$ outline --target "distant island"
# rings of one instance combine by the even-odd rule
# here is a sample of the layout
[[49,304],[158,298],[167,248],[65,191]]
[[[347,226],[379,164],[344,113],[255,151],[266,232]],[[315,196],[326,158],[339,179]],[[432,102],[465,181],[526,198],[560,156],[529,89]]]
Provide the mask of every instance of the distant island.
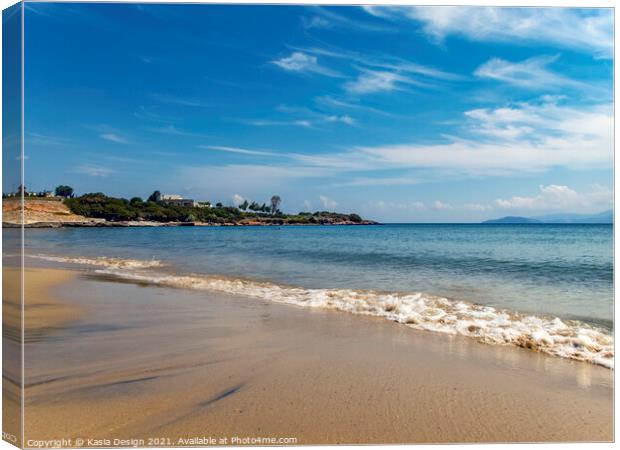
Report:
[[208,201],[199,202],[173,194],[165,195],[156,190],[146,201],[136,196],[130,199],[111,197],[99,192],[75,196],[72,188],[68,186],[58,186],[54,193],[47,191],[36,193],[30,193],[20,186],[15,194],[3,194],[3,227],[20,227],[20,197],[24,195],[24,227],[105,227],[148,226],[257,226],[280,225],[372,225],[378,222],[363,219],[356,213],[347,214],[327,211],[303,212],[296,214],[285,214],[279,208],[282,199],[276,195],[272,196],[268,204],[244,201],[236,206],[225,206],[219,202],[213,205]]
[[506,216],[498,219],[488,220],[481,223],[486,224],[568,224],[613,224],[613,210],[608,210],[597,214],[587,214],[567,213],[551,214],[547,215],[530,217],[512,216]]

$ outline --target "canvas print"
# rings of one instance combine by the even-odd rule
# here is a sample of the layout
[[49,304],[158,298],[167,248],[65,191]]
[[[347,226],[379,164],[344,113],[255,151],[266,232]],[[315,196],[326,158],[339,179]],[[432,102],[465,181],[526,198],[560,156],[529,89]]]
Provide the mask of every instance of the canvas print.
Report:
[[121,3],[23,1],[3,10],[3,381],[3,440],[21,448],[63,448],[543,442],[610,442],[614,440],[613,198],[614,118],[613,114],[614,8],[485,6]]

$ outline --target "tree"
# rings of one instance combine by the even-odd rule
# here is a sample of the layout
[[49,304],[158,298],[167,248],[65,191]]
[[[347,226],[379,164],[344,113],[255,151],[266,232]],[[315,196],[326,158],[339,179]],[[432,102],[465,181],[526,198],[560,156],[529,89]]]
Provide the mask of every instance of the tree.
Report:
[[244,211],[248,209],[249,204],[247,200],[243,200],[245,201],[240,205],[239,206],[240,209]]
[[156,190],[148,197],[148,201],[157,203],[158,202],[161,200],[161,195],[160,191]]
[[216,203],[216,207],[218,208],[222,208],[223,206],[223,204],[221,202],[217,202],[219,203]]
[[72,187],[65,185],[60,185],[55,188],[55,195],[61,197],[67,198],[71,198],[73,195],[74,191]]
[[349,220],[355,223],[360,223],[362,222],[362,218],[357,214],[354,213],[349,215]]
[[281,202],[281,198],[277,195],[275,195],[271,197],[271,213],[274,214],[276,213]]
[[260,205],[254,201],[247,207],[252,211],[260,211]]
[[130,202],[129,202],[131,206],[138,206],[142,204],[143,202],[141,198],[139,197],[135,197],[131,198]]

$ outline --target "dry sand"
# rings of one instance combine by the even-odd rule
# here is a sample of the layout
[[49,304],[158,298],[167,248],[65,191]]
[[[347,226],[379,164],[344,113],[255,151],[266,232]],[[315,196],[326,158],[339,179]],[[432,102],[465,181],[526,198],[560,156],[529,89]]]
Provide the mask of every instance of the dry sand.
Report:
[[[556,441],[611,441],[613,437],[613,371],[585,363],[560,359],[510,347],[486,346],[467,339],[416,331],[381,320],[326,311],[313,311],[251,299],[114,282],[89,275],[32,268],[26,272],[27,300],[26,321],[39,331],[26,345],[25,431],[27,440],[71,438],[112,439],[160,438],[163,445],[192,444],[178,439],[240,437],[296,438],[298,444]],[[59,322],[58,311],[63,311],[67,320]],[[58,280],[73,279],[58,286]]]

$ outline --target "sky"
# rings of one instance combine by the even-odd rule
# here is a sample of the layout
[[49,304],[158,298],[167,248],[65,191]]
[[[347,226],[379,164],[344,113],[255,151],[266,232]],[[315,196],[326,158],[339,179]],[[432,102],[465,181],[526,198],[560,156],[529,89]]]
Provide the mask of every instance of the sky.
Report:
[[146,197],[154,191],[232,205],[248,200],[266,203],[273,194],[280,195],[284,212],[327,210],[359,214],[383,222],[473,222],[509,215],[533,216],[561,212],[594,213],[613,207],[613,10],[607,9],[537,8],[339,6],[282,6],[26,3],[25,14],[25,182],[30,190],[52,189],[61,183],[73,186],[78,194],[98,192],[125,197]]

